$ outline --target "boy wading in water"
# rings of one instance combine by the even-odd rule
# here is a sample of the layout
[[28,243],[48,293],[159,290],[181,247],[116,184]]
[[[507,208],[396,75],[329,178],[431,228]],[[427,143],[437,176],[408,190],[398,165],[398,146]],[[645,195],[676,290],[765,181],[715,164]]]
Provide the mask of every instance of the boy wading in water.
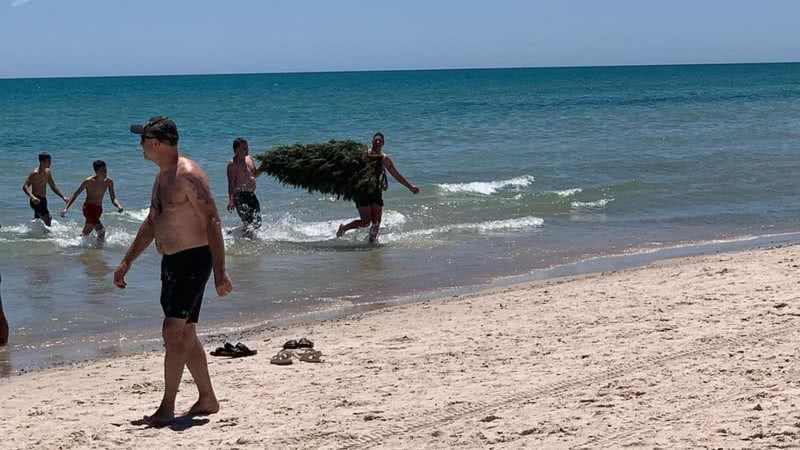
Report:
[[161,257],[161,304],[165,318],[162,329],[166,352],[164,362],[165,391],[160,405],[152,416],[145,416],[145,422],[155,426],[169,425],[174,419],[176,398],[185,367],[189,369],[199,393],[198,401],[187,411],[190,416],[218,413],[219,406],[210,378],[205,352],[196,332],[196,327],[206,284],[213,270],[216,291],[221,298],[228,295],[234,287],[225,269],[225,253],[220,221],[207,176],[195,162],[180,155],[178,149],[178,130],[173,121],[165,117],[152,117],[145,125],[131,125],[131,132],[140,135],[144,157],[160,167],[153,186],[149,215],[140,228],[127,253],[114,273],[114,284],[121,289],[126,287],[125,276],[136,259],[154,240]]
[[65,203],[68,201],[56,185],[51,172],[52,158],[48,153],[44,152],[38,154],[39,166],[32,171],[26,179],[22,187],[22,189],[30,199],[30,206],[34,212],[34,219],[41,219],[47,227],[51,226],[52,218],[49,211],[46,194],[48,184],[53,192],[61,198]]
[[100,220],[103,211],[102,207],[103,201],[106,191],[108,191],[112,204],[117,208],[118,212],[122,212],[122,207],[116,197],[113,180],[107,176],[107,167],[105,162],[101,160],[95,160],[93,164],[95,175],[88,178],[84,181],[70,198],[66,206],[61,212],[61,217],[65,217],[68,210],[83,190],[86,190],[86,199],[82,208],[85,221],[84,227],[82,231],[82,236],[88,236],[94,230],[96,233],[97,241],[102,243],[105,239],[105,229]]
[[256,179],[262,172],[258,170],[249,152],[248,142],[240,137],[234,140],[233,144],[234,158],[227,163],[227,172],[229,201],[227,209],[230,213],[235,208],[243,224],[244,235],[248,237],[254,237],[254,232],[261,227],[262,218],[260,204],[255,193],[256,187]]
[[361,228],[371,226],[369,234],[369,243],[377,242],[381,222],[384,203],[382,196],[382,191],[388,189],[387,171],[399,182],[415,194],[419,193],[419,188],[411,184],[399,173],[390,157],[381,152],[384,145],[384,135],[379,131],[373,136],[372,145],[368,153],[374,163],[374,169],[379,175],[381,186],[378,194],[371,197],[356,199],[356,205],[360,218],[339,226],[336,236],[341,237],[348,231],[355,228]]

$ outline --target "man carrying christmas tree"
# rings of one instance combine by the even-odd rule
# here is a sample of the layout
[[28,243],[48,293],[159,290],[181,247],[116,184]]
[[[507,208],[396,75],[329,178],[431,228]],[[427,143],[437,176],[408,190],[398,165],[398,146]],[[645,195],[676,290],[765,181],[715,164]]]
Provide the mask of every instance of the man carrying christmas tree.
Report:
[[371,226],[369,234],[369,243],[377,242],[382,216],[382,209],[384,205],[382,191],[388,189],[387,171],[399,182],[409,189],[413,194],[417,194],[420,190],[405,179],[395,167],[392,160],[389,156],[382,153],[385,140],[384,136],[380,131],[373,136],[372,145],[368,153],[373,162],[375,171],[379,176],[381,186],[376,195],[356,199],[356,205],[360,218],[345,224],[340,225],[336,235],[340,237],[351,229]]
[[255,193],[256,187],[256,179],[262,172],[258,170],[249,152],[248,142],[239,136],[233,142],[234,158],[227,163],[227,171],[229,202],[227,208],[229,212],[235,208],[243,224],[245,236],[252,237],[255,230],[260,228],[262,219],[260,205]]

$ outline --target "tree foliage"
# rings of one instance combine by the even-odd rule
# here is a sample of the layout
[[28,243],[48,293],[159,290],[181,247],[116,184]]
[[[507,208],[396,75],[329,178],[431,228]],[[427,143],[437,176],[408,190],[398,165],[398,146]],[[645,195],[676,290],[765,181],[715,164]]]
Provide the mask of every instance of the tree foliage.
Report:
[[371,198],[381,193],[382,158],[375,156],[369,156],[366,145],[350,140],[340,141],[332,140],[327,143],[313,144],[299,144],[278,146],[255,157],[260,163],[259,169],[274,177],[282,184],[330,195],[350,201],[362,198]]

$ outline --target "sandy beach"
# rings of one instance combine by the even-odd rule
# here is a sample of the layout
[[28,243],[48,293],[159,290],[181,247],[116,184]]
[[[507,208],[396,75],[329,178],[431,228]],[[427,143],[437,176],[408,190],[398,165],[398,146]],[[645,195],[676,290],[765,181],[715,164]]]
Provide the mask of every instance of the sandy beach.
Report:
[[[257,356],[238,359],[210,358],[210,370],[223,410],[211,417],[179,418],[172,428],[156,429],[134,424],[157,406],[162,390],[162,353],[145,353],[0,379],[0,434],[3,448],[453,448],[530,448],[713,447],[736,448],[794,447],[800,444],[800,366],[796,362],[800,324],[800,258],[797,247],[783,247],[665,261],[637,269],[509,287],[423,303],[405,305],[338,320],[208,339],[205,348],[210,351],[224,339],[243,341],[260,352]],[[322,364],[299,362],[281,368],[268,362],[285,340],[304,336],[313,340],[324,354]],[[188,409],[197,394],[187,372],[178,399],[178,409]]]

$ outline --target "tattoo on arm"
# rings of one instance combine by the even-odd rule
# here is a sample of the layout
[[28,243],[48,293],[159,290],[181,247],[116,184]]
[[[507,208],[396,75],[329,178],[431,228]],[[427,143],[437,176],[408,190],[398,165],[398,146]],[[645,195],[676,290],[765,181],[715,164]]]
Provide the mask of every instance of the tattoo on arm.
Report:
[[209,203],[211,201],[209,189],[205,184],[203,179],[198,176],[191,176],[187,177],[194,192],[198,203],[203,204]]

